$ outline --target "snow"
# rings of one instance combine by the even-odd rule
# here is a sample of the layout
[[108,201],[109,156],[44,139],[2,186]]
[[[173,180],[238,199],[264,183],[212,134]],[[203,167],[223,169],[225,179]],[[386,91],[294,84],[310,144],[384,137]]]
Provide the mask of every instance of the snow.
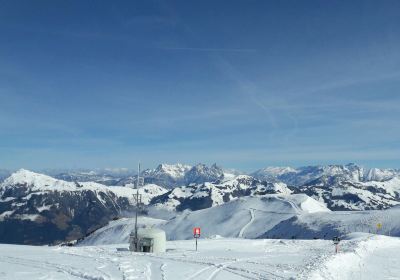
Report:
[[[289,219],[283,220],[272,229],[267,232],[261,237],[268,237],[289,238],[294,235],[297,238],[308,239],[317,238],[330,239],[334,236],[339,235],[343,235],[354,232],[377,233],[395,236],[400,236],[400,221],[398,218],[400,211],[400,207],[395,207],[390,209],[384,210],[358,211],[335,211],[327,212],[305,213],[293,216]],[[382,225],[382,229],[377,229],[378,222]]]
[[[150,203],[151,199],[155,197],[163,194],[167,192],[168,191],[164,188],[154,184],[148,184],[144,186],[139,188],[139,194],[141,195],[142,201],[146,205]],[[127,187],[112,186],[114,187],[108,187],[109,190],[114,193],[118,196],[123,197],[127,197],[133,200],[133,195],[136,194],[136,189]]]
[[[202,237],[209,238],[217,235],[225,237],[257,238],[263,235],[268,231],[273,229],[280,224],[285,224],[287,220],[291,221],[283,231],[276,232],[275,235],[278,236],[285,234],[292,228],[296,230],[300,226],[290,219],[297,216],[297,221],[303,225],[302,231],[308,233],[307,238],[312,238],[314,235],[313,227],[319,230],[324,226],[331,223],[333,228],[337,220],[330,220],[329,216],[332,212],[320,203],[303,194],[297,194],[295,195],[267,195],[260,197],[248,197],[237,199],[222,205],[196,211],[185,211],[181,213],[177,213],[171,212],[171,217],[163,217],[163,220],[157,219],[158,223],[149,222],[151,226],[157,226],[165,230],[169,240],[192,239],[192,229],[195,225],[203,228]],[[104,228],[99,230],[84,240],[83,244],[97,245],[127,242],[130,232],[134,227],[134,218],[126,218],[116,221],[110,222],[110,224]],[[159,215],[150,209],[150,213],[155,217]],[[315,222],[320,220],[326,223],[318,223],[314,225]],[[149,219],[149,217],[141,217],[141,219]]]
[[279,182],[275,183],[273,183],[273,188],[275,192],[280,193],[287,195],[292,193],[292,192],[288,187],[287,189],[287,185],[283,183]]
[[53,206],[51,205],[44,205],[40,207],[37,207],[37,210],[40,212],[48,210],[51,210],[49,209]]
[[398,177],[394,177],[390,179],[385,181],[373,181],[366,183],[361,183],[362,185],[366,187],[371,186],[371,184],[374,185],[375,188],[380,188],[385,190],[385,191],[393,196],[394,196],[397,194],[395,193],[400,194],[400,178]]
[[371,168],[364,174],[364,178],[362,179],[369,181],[384,181],[392,178],[397,175],[397,176],[400,175],[399,172],[392,169],[385,169]]
[[16,219],[27,220],[34,221],[42,216],[38,215],[39,214],[19,214],[14,216]]
[[[107,226],[103,227],[96,231],[79,243],[79,245],[102,245],[109,244],[128,243],[130,234],[134,229],[134,218],[123,218],[118,220],[110,222]],[[138,217],[138,226],[141,227],[147,226],[148,227],[155,227],[160,225],[166,222],[165,220],[152,218],[148,217]]]
[[[114,186],[106,186],[98,183],[90,182],[70,182],[56,179],[46,175],[40,174],[23,169],[21,169],[14,173],[3,182],[0,186],[0,192],[17,185],[23,185],[31,191],[26,197],[28,201],[32,195],[55,191],[60,192],[76,192],[88,190],[96,192],[99,200],[105,203],[104,199],[98,194],[101,192],[106,194],[113,193],[120,197],[126,197],[130,200],[132,200],[135,193],[136,195],[136,190],[128,187]],[[154,184],[148,184],[138,189],[142,197],[142,202],[145,204],[149,204],[152,198],[168,192],[164,188]],[[39,212],[45,210],[44,207],[41,211],[39,208]],[[11,198],[7,200],[13,199]]]
[[311,198],[307,198],[307,199],[302,202],[301,201],[300,208],[304,211],[305,211],[309,213],[324,212],[330,212],[330,210],[323,204]]
[[[234,237],[257,238],[283,221],[300,214],[317,213],[321,212],[326,213],[330,211],[318,202],[303,194],[296,194],[294,195],[267,195],[259,197],[247,197],[236,199],[221,205],[201,210],[191,212],[187,211],[170,220],[161,227],[167,231],[167,238],[172,239],[187,239],[191,238],[191,228],[195,225],[204,228],[203,236],[208,237],[219,235],[226,237]],[[301,205],[308,200],[312,201],[303,205],[307,206],[302,210]]]
[[371,235],[362,235],[340,242],[341,250],[340,254],[335,254],[332,241],[322,240],[257,240],[226,238],[207,239],[199,238],[198,251],[194,250],[194,240],[167,241],[167,252],[150,254],[129,252],[127,243],[101,246],[57,247],[14,245],[0,244],[0,279],[7,279],[116,279],[158,279],[169,280],[192,279],[202,280],[245,279],[348,279],[397,279],[400,272],[400,239]]
[[249,209],[250,217],[250,219],[248,223],[244,226],[242,228],[240,231],[238,236],[241,238],[242,238],[244,233],[250,225],[254,222],[255,216],[254,209]]
[[326,260],[318,270],[314,271],[310,278],[314,280],[325,279],[397,279],[400,274],[400,239],[373,235],[362,236],[352,241],[345,243],[344,247],[340,253]]
[[164,164],[166,163],[159,165],[157,172],[163,172],[174,178],[180,178],[184,176],[185,172],[186,172],[191,168],[193,168],[191,166],[178,163],[179,164]]
[[5,218],[12,215],[14,212],[15,211],[5,211],[1,213],[0,216],[0,221],[3,221],[4,219]]
[[9,177],[0,185],[0,189],[6,189],[13,186],[18,185],[24,185],[32,191],[73,191],[84,190],[101,191],[110,190],[111,188],[104,185],[92,182],[84,182],[78,183],[65,181],[56,179],[49,176],[37,173],[23,169],[21,169],[14,173]]
[[400,171],[393,169],[383,169],[373,168],[369,169],[352,163],[345,165],[308,166],[296,168],[286,167],[267,167],[256,171],[250,174],[259,179],[270,181],[281,181],[289,185],[300,186],[310,182],[321,177],[328,177],[335,176],[344,178],[353,182],[357,182],[386,181],[400,175]]
[[291,167],[266,167],[266,168],[256,171],[256,172],[269,174],[275,176],[279,176],[288,173],[298,173],[299,171]]
[[7,197],[3,199],[0,199],[0,202],[6,202],[17,199],[14,197]]
[[[270,183],[262,182],[247,175],[240,175],[231,180],[223,181],[223,182],[195,184],[187,186],[176,187],[169,192],[167,196],[159,200],[154,203],[157,207],[172,211],[173,210],[183,211],[182,206],[192,210],[197,210],[203,208],[221,205],[240,196],[261,196],[267,193],[276,193],[284,195],[288,195],[293,192],[283,183]],[[208,198],[209,196],[210,200],[205,205],[200,203],[198,208],[196,208],[196,202],[199,202],[203,198]]]
[[168,177],[175,179],[173,180],[178,180],[183,179],[185,175],[185,174],[193,167],[188,165],[177,163],[179,164],[166,164],[164,163],[159,165],[156,169],[148,169],[143,172],[144,177],[153,177],[157,178]]
[[39,247],[8,245],[0,245],[0,260],[1,272],[0,276],[9,279],[36,279],[47,277],[53,279],[164,279],[168,280],[191,279],[275,279],[279,278],[288,279],[296,277],[305,279],[308,272],[302,268],[309,265],[310,261],[321,255],[327,254],[330,249],[325,242],[317,241],[311,252],[303,249],[308,246],[307,241],[248,240],[224,239],[205,240],[199,239],[199,252],[194,251],[194,241],[185,241],[167,242],[167,253],[152,254],[134,253],[127,251],[127,244],[107,246],[71,247]]

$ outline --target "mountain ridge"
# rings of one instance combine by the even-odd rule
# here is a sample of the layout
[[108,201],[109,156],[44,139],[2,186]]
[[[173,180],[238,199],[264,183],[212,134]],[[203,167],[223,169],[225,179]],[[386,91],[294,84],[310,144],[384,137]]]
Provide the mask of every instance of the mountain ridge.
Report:
[[[356,165],[316,167],[307,167],[295,173],[292,168],[269,168],[268,171],[293,181],[293,174],[299,174],[298,182],[306,179],[306,183],[299,185],[288,185],[274,178],[270,182],[248,175],[237,175],[229,173],[216,165],[209,166],[200,164],[193,166],[162,166],[156,171],[162,175],[168,173],[183,180],[183,185],[167,188],[154,184],[146,184],[138,190],[148,211],[170,212],[169,216],[186,211],[194,212],[199,210],[213,208],[243,198],[260,197],[272,195],[302,194],[332,210],[337,211],[351,210],[358,211],[392,208],[400,204],[400,179],[394,169],[367,171]],[[76,239],[102,226],[114,218],[129,215],[134,209],[134,176],[127,177],[132,181],[122,186],[109,186],[94,182],[67,181],[40,174],[24,169],[20,169],[9,176],[0,185],[0,242],[35,244],[49,244]],[[378,178],[386,180],[380,181],[369,181],[369,178]],[[20,229],[30,229],[28,234]],[[176,167],[179,172],[174,174]]]

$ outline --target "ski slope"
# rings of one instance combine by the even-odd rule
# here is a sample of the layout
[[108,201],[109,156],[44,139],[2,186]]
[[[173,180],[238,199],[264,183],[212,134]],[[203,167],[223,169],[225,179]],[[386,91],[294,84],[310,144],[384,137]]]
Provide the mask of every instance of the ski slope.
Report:
[[278,225],[282,222],[299,215],[320,213],[323,215],[327,215],[332,212],[322,204],[303,194],[295,194],[291,195],[265,195],[261,197],[248,197],[236,199],[218,206],[191,212],[184,212],[161,226],[167,233],[168,238],[172,240],[191,239],[191,230],[193,226],[198,226],[204,229],[203,234],[207,237],[211,237],[215,235],[220,235],[224,237],[258,238]]
[[120,279],[159,279],[164,280],[195,279],[199,280],[250,279],[396,279],[400,272],[400,239],[380,236],[362,234],[341,242],[341,252],[335,255],[332,242],[327,240],[268,240],[228,239],[223,238],[199,240],[199,251],[195,252],[193,240],[171,241],[167,242],[167,252],[158,254],[133,253],[127,250],[128,244],[95,246],[59,247],[12,245],[0,244],[0,279],[86,279],[97,280]]
[[[217,235],[225,237],[257,238],[280,223],[296,215],[305,214],[332,213],[324,205],[303,194],[298,194],[294,195],[267,195],[260,197],[249,197],[236,199],[218,206],[196,211],[171,212],[169,218],[164,211],[162,216],[153,209],[148,213],[154,217],[160,217],[163,219],[157,219],[149,217],[140,217],[139,222],[139,226],[145,225],[159,227],[166,231],[168,240],[180,240],[192,238],[192,227],[197,226],[202,227],[202,233],[203,237],[212,237]],[[98,230],[84,239],[80,244],[85,245],[98,245],[124,243],[128,242],[130,232],[134,229],[134,218],[124,218],[117,221],[112,221],[106,226]]]
[[[318,202],[302,194],[284,196],[268,195],[261,197],[251,197],[237,199],[219,206],[196,211],[186,211],[179,213],[171,213],[170,217],[166,216],[162,217],[153,212],[149,213],[155,217],[159,217],[163,219],[157,219],[149,217],[139,217],[139,226],[151,226],[158,227],[166,231],[168,240],[177,240],[192,239],[192,228],[197,226],[202,228],[202,237],[209,238],[220,236],[228,238],[241,238],[314,239],[314,238],[331,240],[335,236],[342,236],[354,232],[377,233],[392,236],[400,236],[400,221],[398,217],[400,213],[400,207],[395,207],[385,210],[357,211],[330,211]],[[134,229],[134,218],[124,218],[117,221],[112,221],[106,226],[94,232],[78,244],[83,245],[100,245],[124,243],[128,242],[130,232]],[[382,227],[377,229],[378,222]]]

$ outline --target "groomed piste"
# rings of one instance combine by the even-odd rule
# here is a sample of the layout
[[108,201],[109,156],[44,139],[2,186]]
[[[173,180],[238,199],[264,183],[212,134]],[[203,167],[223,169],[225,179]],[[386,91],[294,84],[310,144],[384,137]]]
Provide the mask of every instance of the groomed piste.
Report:
[[0,278],[5,279],[26,279],[27,275],[32,279],[94,279],[98,280],[119,279],[162,279],[166,280],[187,279],[299,279],[396,279],[400,273],[400,239],[362,233],[347,236],[341,243],[339,253],[335,255],[333,243],[328,240],[299,240],[265,239],[253,240],[228,238],[200,239],[198,252],[194,251],[194,240],[174,241],[167,242],[167,252],[158,254],[134,253],[128,251],[127,244],[120,244],[96,246],[64,247],[44,247],[9,245],[0,245],[0,263],[2,268]]

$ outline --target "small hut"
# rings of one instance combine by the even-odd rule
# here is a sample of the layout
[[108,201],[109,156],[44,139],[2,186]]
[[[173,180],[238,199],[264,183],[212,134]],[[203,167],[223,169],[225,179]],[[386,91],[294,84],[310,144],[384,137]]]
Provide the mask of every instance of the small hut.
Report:
[[142,252],[157,253],[161,253],[166,251],[166,236],[165,231],[155,228],[139,228],[137,235],[137,246],[136,248],[135,232],[130,233],[129,248],[132,251]]

